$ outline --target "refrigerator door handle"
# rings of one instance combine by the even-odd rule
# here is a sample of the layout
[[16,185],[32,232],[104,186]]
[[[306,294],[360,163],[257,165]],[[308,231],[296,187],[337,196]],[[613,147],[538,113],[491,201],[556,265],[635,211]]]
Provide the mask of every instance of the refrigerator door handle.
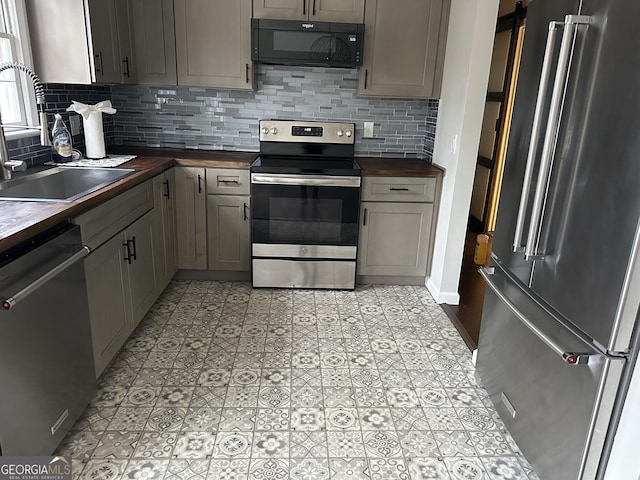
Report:
[[593,356],[601,356],[601,353],[579,352],[572,352],[568,351],[551,339],[523,314],[517,307],[500,289],[493,281],[491,277],[495,272],[494,267],[481,267],[478,271],[484,279],[489,287],[495,294],[532,333],[534,334],[552,350],[561,357],[566,364],[571,365],[584,365],[589,363],[589,359]]
[[557,69],[554,81],[547,125],[543,145],[539,171],[532,208],[525,251],[525,260],[544,260],[544,255],[539,254],[538,245],[544,208],[546,202],[549,182],[554,158],[557,138],[564,99],[565,88],[571,62],[575,33],[578,25],[589,24],[590,16],[568,15],[565,18],[565,26],[561,43]]
[[543,114],[547,96],[552,69],[552,59],[558,34],[558,30],[564,26],[564,23],[553,21],[549,23],[549,29],[547,37],[540,82],[538,90],[531,136],[527,154],[527,159],[516,224],[513,245],[513,252],[524,252],[525,246],[522,242],[526,214],[533,175],[533,170],[544,120]]

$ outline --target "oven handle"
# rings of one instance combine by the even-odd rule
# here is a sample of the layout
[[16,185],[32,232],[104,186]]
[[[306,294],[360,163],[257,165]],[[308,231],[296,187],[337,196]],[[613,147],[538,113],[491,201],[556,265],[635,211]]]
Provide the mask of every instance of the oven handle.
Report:
[[251,184],[281,185],[302,186],[317,186],[340,187],[360,187],[361,182],[361,178],[357,176],[336,176],[314,175],[301,175],[279,174],[259,174],[253,173],[251,176]]

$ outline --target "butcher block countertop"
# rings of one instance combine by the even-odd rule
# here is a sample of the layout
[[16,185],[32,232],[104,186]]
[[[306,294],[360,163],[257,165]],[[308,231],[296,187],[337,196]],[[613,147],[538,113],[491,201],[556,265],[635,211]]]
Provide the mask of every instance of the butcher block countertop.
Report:
[[410,177],[439,177],[443,175],[444,171],[440,168],[422,159],[396,158],[379,158],[357,157],[356,160],[361,168],[363,176],[387,176]]
[[[72,202],[0,201],[0,253],[61,222],[67,221],[113,198],[127,190],[151,178],[176,165],[181,166],[205,168],[249,168],[257,153],[139,148],[118,148],[114,153],[133,153],[139,155],[135,159],[123,164],[118,167],[136,169],[134,173],[93,193]],[[358,157],[357,161],[360,165],[364,176],[442,176],[443,170],[423,160],[416,159],[376,158],[368,158]]]
[[248,168],[258,154],[254,153],[187,151],[175,151],[151,150],[156,155],[140,156],[117,167],[136,169],[134,173],[93,193],[71,202],[0,201],[0,252],[32,237],[57,224],[71,219],[113,198],[127,190],[151,178],[176,165],[206,168]]

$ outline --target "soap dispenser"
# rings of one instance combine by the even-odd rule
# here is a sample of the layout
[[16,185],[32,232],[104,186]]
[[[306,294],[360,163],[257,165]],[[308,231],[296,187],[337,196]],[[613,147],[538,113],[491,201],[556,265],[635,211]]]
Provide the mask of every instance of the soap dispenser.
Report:
[[52,144],[55,151],[59,158],[55,161],[62,162],[66,162],[70,161],[73,153],[72,142],[72,137],[63,120],[60,114],[55,114],[55,121],[52,133]]

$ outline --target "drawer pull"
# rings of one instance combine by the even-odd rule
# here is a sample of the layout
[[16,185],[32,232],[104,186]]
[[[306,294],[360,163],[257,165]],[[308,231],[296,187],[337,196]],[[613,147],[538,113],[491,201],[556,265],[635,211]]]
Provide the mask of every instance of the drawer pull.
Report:
[[391,186],[390,191],[409,191],[409,188],[401,187],[403,188],[392,187]]
[[218,181],[219,183],[228,184],[239,185],[239,181],[237,180],[231,180],[219,179]]

